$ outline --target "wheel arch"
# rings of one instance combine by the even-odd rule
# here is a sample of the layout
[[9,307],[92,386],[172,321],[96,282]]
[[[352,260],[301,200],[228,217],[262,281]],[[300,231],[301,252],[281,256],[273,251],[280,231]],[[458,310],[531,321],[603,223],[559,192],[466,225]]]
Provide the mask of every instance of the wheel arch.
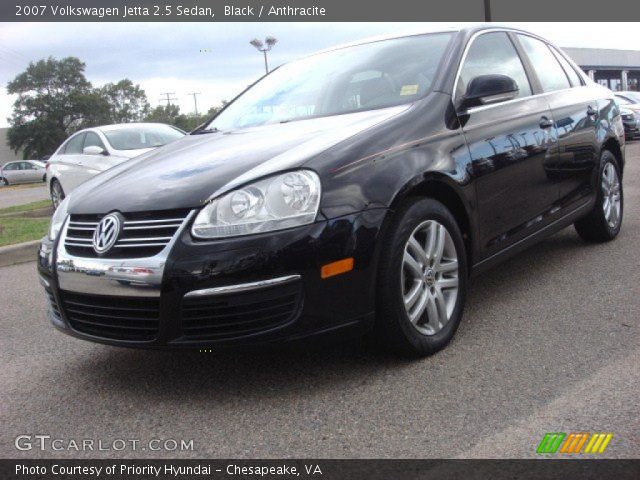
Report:
[[602,145],[601,150],[607,150],[611,152],[616,158],[618,162],[620,170],[620,176],[623,177],[625,159],[624,161],[624,155],[622,151],[622,147],[617,139],[613,137],[609,137]]
[[457,183],[446,175],[435,172],[414,180],[406,185],[396,194],[391,203],[389,211],[389,217],[393,216],[399,205],[411,198],[431,198],[440,202],[450,210],[456,220],[461,231],[467,252],[467,264],[470,272],[476,256],[475,233],[475,225],[472,219],[471,206]]

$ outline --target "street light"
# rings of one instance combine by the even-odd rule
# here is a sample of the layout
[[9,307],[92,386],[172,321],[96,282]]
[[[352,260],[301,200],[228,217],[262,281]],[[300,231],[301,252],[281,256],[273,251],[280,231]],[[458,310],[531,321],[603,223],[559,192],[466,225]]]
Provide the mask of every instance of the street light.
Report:
[[271,36],[267,36],[264,41],[264,44],[260,39],[255,38],[249,42],[253,46],[259,51],[263,53],[264,55],[265,69],[266,73],[269,73],[267,58],[267,52],[270,51],[277,42],[276,38]]

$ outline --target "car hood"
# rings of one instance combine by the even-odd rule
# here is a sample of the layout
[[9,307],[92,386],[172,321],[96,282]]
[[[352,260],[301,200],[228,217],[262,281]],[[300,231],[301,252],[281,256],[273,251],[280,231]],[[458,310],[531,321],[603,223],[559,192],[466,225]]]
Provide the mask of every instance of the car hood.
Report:
[[110,211],[134,212],[198,207],[215,197],[237,186],[272,173],[301,166],[309,159],[344,140],[405,111],[410,107],[406,105],[397,107],[250,128],[227,132],[190,135],[144,154],[95,176],[74,191],[69,204],[70,213],[106,213]]

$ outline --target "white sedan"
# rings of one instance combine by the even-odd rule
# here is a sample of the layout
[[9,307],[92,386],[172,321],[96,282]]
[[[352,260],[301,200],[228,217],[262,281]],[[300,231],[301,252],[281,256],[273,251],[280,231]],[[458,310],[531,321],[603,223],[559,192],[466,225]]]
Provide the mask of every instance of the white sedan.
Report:
[[99,173],[150,150],[164,145],[182,137],[186,134],[177,128],[165,124],[143,123],[131,123],[96,127],[79,131],[66,140],[51,157],[47,164],[47,182],[53,204],[56,208],[64,197],[79,185]]
[[22,161],[14,161],[6,163],[4,166],[0,167],[0,184],[7,185],[12,184],[25,183],[44,182],[46,179],[45,163],[37,160],[24,160]]

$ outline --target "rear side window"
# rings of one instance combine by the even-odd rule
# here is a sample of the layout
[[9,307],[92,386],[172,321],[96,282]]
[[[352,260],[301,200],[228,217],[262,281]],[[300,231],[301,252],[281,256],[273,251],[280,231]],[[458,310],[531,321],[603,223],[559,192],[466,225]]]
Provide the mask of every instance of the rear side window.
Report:
[[536,72],[542,88],[544,92],[549,92],[569,88],[571,87],[568,78],[560,64],[549,48],[546,44],[534,38],[524,35],[518,35],[520,41]]
[[81,133],[71,138],[67,143],[64,149],[64,154],[81,154],[83,149],[83,145],[85,134]]
[[565,72],[569,78],[571,85],[575,87],[577,86],[581,86],[582,82],[579,76],[575,70],[565,58],[555,49],[551,47],[552,50],[557,59],[560,63],[565,71]]
[[522,63],[513,44],[505,32],[496,32],[481,35],[474,40],[469,49],[459,76],[456,95],[459,99],[466,92],[466,88],[473,78],[481,75],[500,74],[510,76],[517,84],[519,89],[518,98],[532,95],[531,87]]
[[19,163],[10,163],[8,164],[7,164],[2,168],[5,170],[11,171],[12,170],[18,170]]

